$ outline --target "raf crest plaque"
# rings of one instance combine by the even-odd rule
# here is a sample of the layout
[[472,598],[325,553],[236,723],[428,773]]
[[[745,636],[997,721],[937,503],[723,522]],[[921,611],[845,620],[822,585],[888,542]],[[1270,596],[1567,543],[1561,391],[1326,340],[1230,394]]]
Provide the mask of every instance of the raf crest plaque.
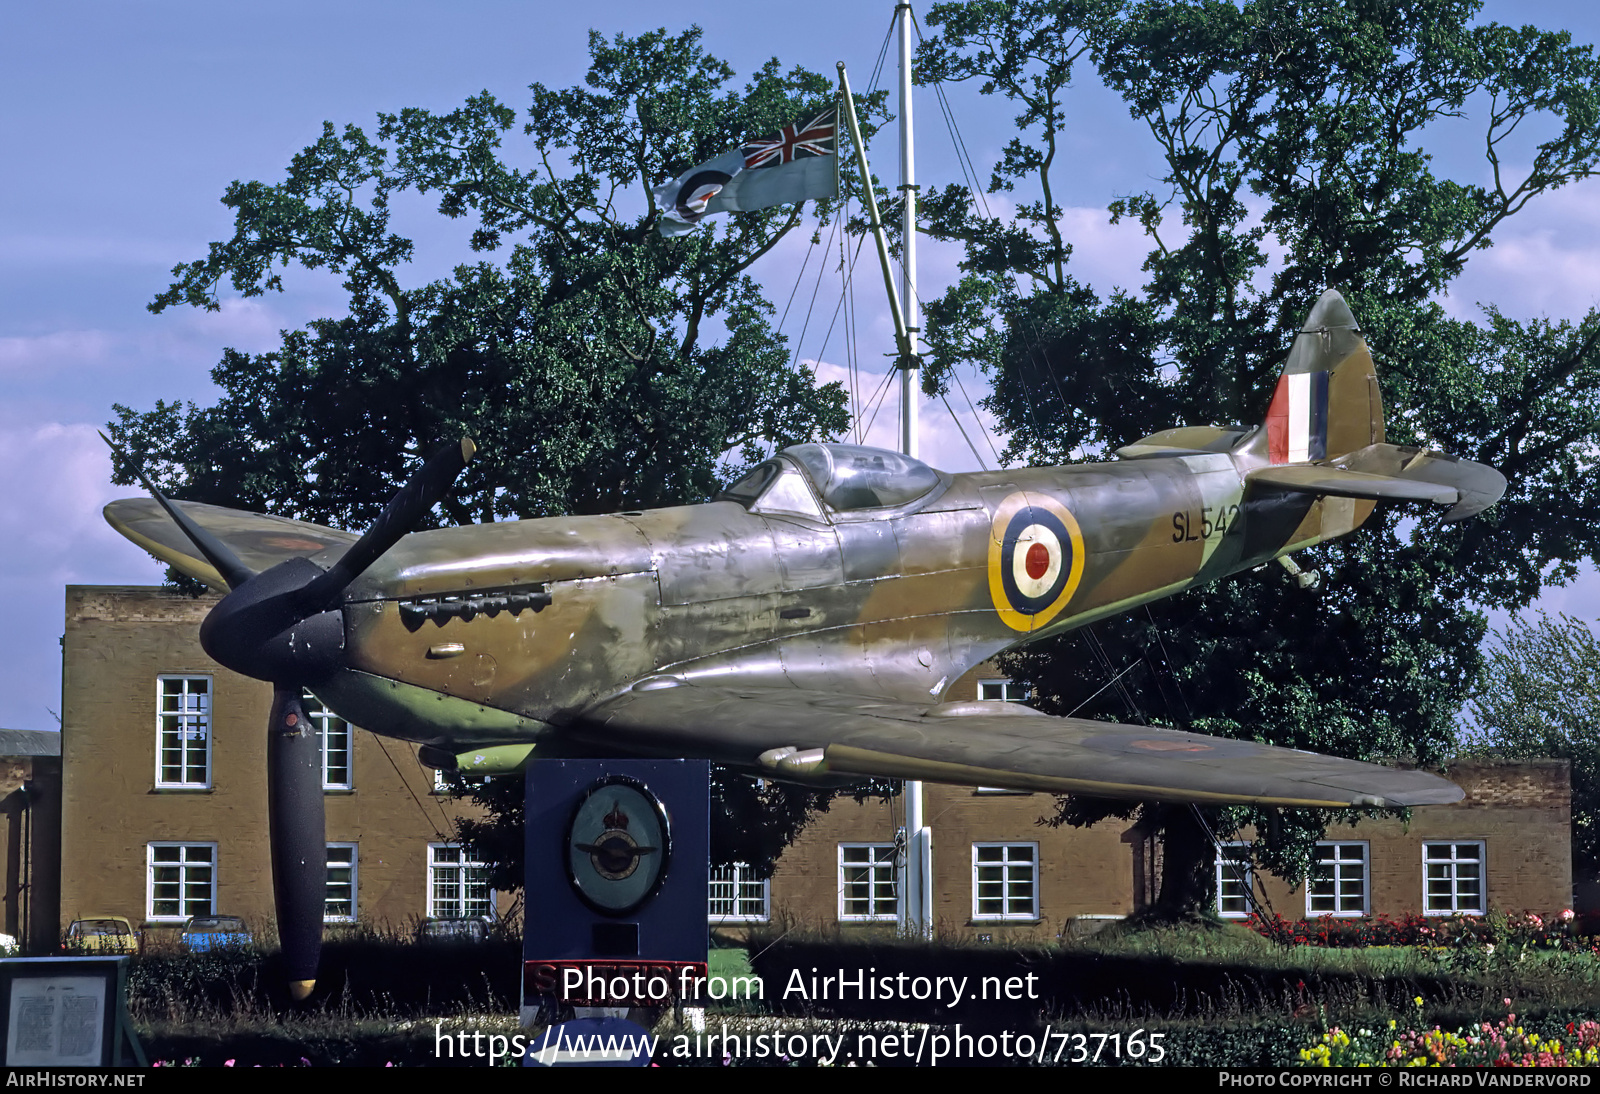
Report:
[[627,776],[611,775],[598,779],[578,802],[572,813],[566,838],[568,877],[576,893],[591,909],[609,916],[625,916],[643,906],[659,889],[669,863],[671,846],[670,820],[663,804],[641,781]]

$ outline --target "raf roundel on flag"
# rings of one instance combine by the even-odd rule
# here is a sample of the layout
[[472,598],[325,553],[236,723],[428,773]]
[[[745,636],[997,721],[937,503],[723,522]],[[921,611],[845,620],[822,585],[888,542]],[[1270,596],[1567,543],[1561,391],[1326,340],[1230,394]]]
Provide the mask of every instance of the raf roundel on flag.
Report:
[[773,133],[756,139],[695,167],[652,191],[662,212],[658,227],[664,236],[682,235],[693,229],[707,214],[723,211],[749,211],[837,195],[837,108],[830,106]]

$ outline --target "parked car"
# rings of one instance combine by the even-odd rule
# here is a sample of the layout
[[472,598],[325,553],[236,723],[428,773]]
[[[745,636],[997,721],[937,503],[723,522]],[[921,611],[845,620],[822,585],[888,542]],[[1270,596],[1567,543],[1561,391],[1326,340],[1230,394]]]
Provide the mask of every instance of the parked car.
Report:
[[93,955],[136,954],[140,948],[140,937],[126,917],[106,915],[93,915],[76,919],[70,924],[61,948],[62,952],[72,954]]
[[430,918],[423,920],[418,926],[417,937],[419,942],[458,942],[479,943],[487,941],[490,936],[491,919],[486,916],[456,919]]
[[246,947],[253,944],[253,938],[243,920],[237,916],[192,916],[186,924],[181,939],[183,947],[191,952],[201,952],[230,947]]

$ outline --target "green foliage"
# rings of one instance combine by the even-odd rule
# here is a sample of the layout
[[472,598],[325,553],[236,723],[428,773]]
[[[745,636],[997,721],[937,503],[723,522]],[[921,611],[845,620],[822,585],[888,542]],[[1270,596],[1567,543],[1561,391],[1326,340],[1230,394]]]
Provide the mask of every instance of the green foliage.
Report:
[[1470,707],[1477,723],[1476,743],[1494,753],[1511,758],[1552,757],[1567,759],[1571,764],[1573,861],[1575,870],[1584,878],[1600,875],[1600,641],[1586,623],[1562,614],[1554,619],[1542,613],[1537,621],[1521,618],[1495,634],[1496,641],[1488,650],[1488,666]]
[[[1098,453],[1175,424],[1259,422],[1292,334],[1324,287],[1337,286],[1350,301],[1378,361],[1392,442],[1426,445],[1502,468],[1512,483],[1500,505],[1461,527],[1410,526],[1395,509],[1379,513],[1356,536],[1306,552],[1300,564],[1322,571],[1322,591],[1303,590],[1275,567],[1171,598],[1138,617],[1110,620],[1014,657],[1011,672],[1036,684],[1045,710],[1165,724],[1359,758],[1405,757],[1431,764],[1452,750],[1457,709],[1481,671],[1482,606],[1517,608],[1600,553],[1593,462],[1600,437],[1600,314],[1574,322],[1515,321],[1490,308],[1482,325],[1453,320],[1432,300],[1528,201],[1596,172],[1600,159],[1600,61],[1562,34],[1474,23],[1477,0],[1279,0],[1113,3],[1051,0],[1012,6],[979,1],[935,5],[925,21],[941,31],[918,54],[925,79],[968,80],[1017,104],[1018,137],[1002,155],[989,189],[1021,192],[1014,219],[983,218],[954,188],[930,196],[928,232],[966,245],[965,278],[928,309],[929,385],[961,361],[985,367],[995,383],[988,405],[1010,437],[1009,456],[1049,464]],[[1110,202],[1111,219],[1137,222],[1149,243],[1143,291],[1102,298],[1073,278],[1056,200],[1063,169],[1056,142],[1074,66],[1091,63],[1157,143],[1167,170],[1156,188]],[[1208,822],[1224,831],[1255,822],[1265,864],[1294,877],[1327,817],[1233,810]],[[1476,126],[1485,160],[1453,177],[1440,171],[1426,144],[1446,127]],[[1079,800],[1063,804],[1062,820],[1082,824],[1126,807]],[[1143,820],[1161,828],[1173,814],[1150,808]]]
[[758,878],[770,877],[784,848],[789,847],[817,812],[826,812],[835,792],[753,778],[724,768],[717,768],[711,787],[711,854],[714,865],[746,863]]
[[1462,1029],[1425,1028],[1419,999],[1415,1012],[1406,1023],[1390,1021],[1386,1029],[1327,1030],[1312,1047],[1300,1051],[1298,1064],[1309,1067],[1591,1067],[1600,1062],[1600,1024],[1590,1020],[1568,1024],[1564,1031],[1552,1037],[1527,1028],[1510,1012],[1497,1023],[1481,1022]]
[[[762,979],[769,1003],[776,1011],[840,1018],[926,1022],[1024,1023],[1042,1016],[1088,1020],[1112,1018],[1201,1022],[1285,1019],[1313,1014],[1318,1007],[1342,1017],[1374,1017],[1403,1007],[1419,994],[1437,1007],[1475,1007],[1488,997],[1488,985],[1412,951],[1400,962],[1361,951],[1278,947],[1244,929],[1185,928],[1150,931],[1139,929],[1057,946],[955,943],[932,944],[786,931],[782,937],[751,937],[751,967]],[[784,985],[808,983],[813,969],[876,970],[874,976],[951,976],[978,987],[986,977],[1017,978],[1017,998],[981,998],[981,991],[970,992],[959,1002],[846,995],[806,1000],[780,994]],[[1588,976],[1544,986],[1557,997],[1578,998],[1592,989],[1592,959]]]
[[1281,945],[1344,948],[1418,946],[1451,952],[1474,950],[1481,956],[1487,945],[1488,955],[1515,964],[1526,954],[1538,951],[1565,951],[1592,954],[1594,940],[1576,935],[1576,915],[1569,909],[1560,915],[1545,917],[1533,912],[1514,914],[1494,911],[1482,916],[1444,916],[1409,913],[1396,917],[1386,916],[1345,918],[1325,916],[1291,921],[1278,914],[1252,913],[1246,922],[1250,929]]
[[[676,242],[660,239],[651,188],[685,166],[790,120],[830,94],[830,83],[817,74],[767,64],[743,87],[728,88],[733,72],[700,49],[699,30],[591,40],[592,67],[585,87],[556,90],[535,83],[522,145],[502,150],[516,114],[485,92],[447,115],[416,109],[381,115],[376,133],[325,123],[321,138],[294,158],[282,183],[235,182],[222,199],[235,213],[235,235],[174,271],[175,281],[150,306],[158,312],[181,303],[216,310],[225,284],[247,297],[282,290],[287,267],[329,271],[343,280],[349,313],[285,333],[280,348],[260,356],[228,350],[212,376],[224,394],[211,408],[160,402],[149,412],[118,407],[113,439],[158,472],[157,483],[185,497],[353,527],[370,522],[418,455],[457,435],[473,435],[481,453],[441,509],[445,524],[702,501],[717,488],[720,457],[731,450],[752,459],[765,448],[838,433],[847,423],[843,390],[815,387],[810,371],[793,365],[747,268],[805,219],[800,208],[741,214]],[[462,222],[482,259],[431,283],[407,284],[406,270],[418,247],[393,224],[397,205],[430,198],[444,217]]]
[[[877,975],[969,976],[974,991],[982,976],[1033,977],[1036,998],[1015,1004],[984,999],[964,1014],[900,999],[877,1005],[849,1000],[832,1009],[862,1012],[858,1020],[787,1020],[784,1030],[854,1039],[857,1032],[897,1033],[880,1025],[893,1010],[933,1023],[930,1034],[979,1036],[1000,1026],[1039,1039],[1051,1030],[1047,1057],[1062,1049],[1062,1062],[1101,1049],[1101,1064],[1148,1063],[1153,1052],[1133,1061],[1128,1038],[1138,1030],[1141,1046],[1163,1045],[1165,1066],[1281,1066],[1296,1063],[1302,1046],[1314,1046],[1329,1025],[1386,1030],[1391,1015],[1400,1029],[1492,1023],[1513,1007],[1525,1032],[1568,1041],[1591,1015],[1599,965],[1593,955],[1573,954],[1565,965],[1531,960],[1515,988],[1471,970],[1448,972],[1428,947],[1337,949],[1277,946],[1245,928],[1143,929],[1119,923],[1075,944],[1025,947],[847,941],[792,931],[753,943],[748,966],[739,951],[712,951],[713,972],[743,976],[753,969],[764,978],[766,1004],[726,1004],[718,1018],[732,1035],[772,1033],[774,1017],[739,1013],[776,1008],[791,971],[875,969]],[[417,944],[398,937],[354,937],[329,944],[325,989],[307,1008],[289,1004],[270,957],[251,952],[136,957],[130,967],[130,1009],[150,1059],[245,1067],[261,1064],[453,1066],[467,1061],[442,1049],[435,1036],[516,1034],[517,943],[501,938],[486,944]],[[723,1053],[713,1050],[686,1060],[661,1056],[661,1066],[724,1065]],[[737,1056],[727,1063],[770,1067],[785,1061]],[[481,1065],[486,1041],[470,1059]]]
[[500,892],[522,892],[524,880],[525,802],[524,779],[519,775],[484,778],[468,785],[457,772],[447,772],[444,783],[456,796],[469,796],[484,812],[484,818],[459,817],[456,821],[456,833],[488,871],[488,883],[493,890]]
[[[499,934],[485,942],[416,941],[410,929],[351,932],[328,938],[317,992],[308,1009],[326,1016],[402,1019],[473,1009],[509,1010],[518,998],[521,938]],[[128,987],[129,1012],[138,1022],[170,1022],[195,1028],[212,1021],[269,1020],[298,1010],[288,997],[280,953],[239,947],[201,953],[173,952],[140,955],[130,963]]]

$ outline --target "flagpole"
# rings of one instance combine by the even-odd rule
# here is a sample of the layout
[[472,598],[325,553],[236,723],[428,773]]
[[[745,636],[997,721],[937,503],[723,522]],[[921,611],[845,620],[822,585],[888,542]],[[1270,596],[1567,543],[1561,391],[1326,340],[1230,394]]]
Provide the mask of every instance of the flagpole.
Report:
[[[920,310],[916,286],[916,237],[917,193],[913,139],[912,9],[904,0],[896,5],[899,54],[899,122],[901,182],[899,188],[903,202],[902,243],[902,297],[906,331],[905,349],[901,361],[901,449],[909,457],[918,457],[920,376]],[[903,788],[907,849],[899,928],[902,936],[932,939],[932,830],[924,824],[924,788],[920,780],[907,780]]]
[[[878,252],[897,343],[897,366],[901,371],[901,451],[916,459],[918,444],[918,398],[920,390],[920,341],[915,276],[916,191],[911,125],[912,114],[911,7],[903,2],[896,5],[900,61],[900,96],[899,101],[901,172],[900,191],[904,197],[902,286],[895,285],[884,227],[875,196],[844,63],[837,63],[845,118],[848,123],[862,185],[862,197]],[[905,809],[904,848],[897,889],[897,919],[902,937],[932,938],[932,831],[924,824],[923,783],[909,779],[903,783],[902,800]]]
[[914,163],[911,44],[911,5],[905,1],[896,6],[900,66],[899,109],[900,192],[903,200],[902,235],[902,307],[907,335],[905,356],[901,363],[901,451],[914,459],[918,456],[920,361],[920,311],[915,282],[916,266],[917,188]]
[[842,93],[844,111],[851,136],[862,187],[862,197],[878,252],[897,343],[897,349],[902,362],[909,354],[909,336],[898,292],[892,274],[892,267],[882,220],[876,200],[845,65],[838,61],[837,67]]

